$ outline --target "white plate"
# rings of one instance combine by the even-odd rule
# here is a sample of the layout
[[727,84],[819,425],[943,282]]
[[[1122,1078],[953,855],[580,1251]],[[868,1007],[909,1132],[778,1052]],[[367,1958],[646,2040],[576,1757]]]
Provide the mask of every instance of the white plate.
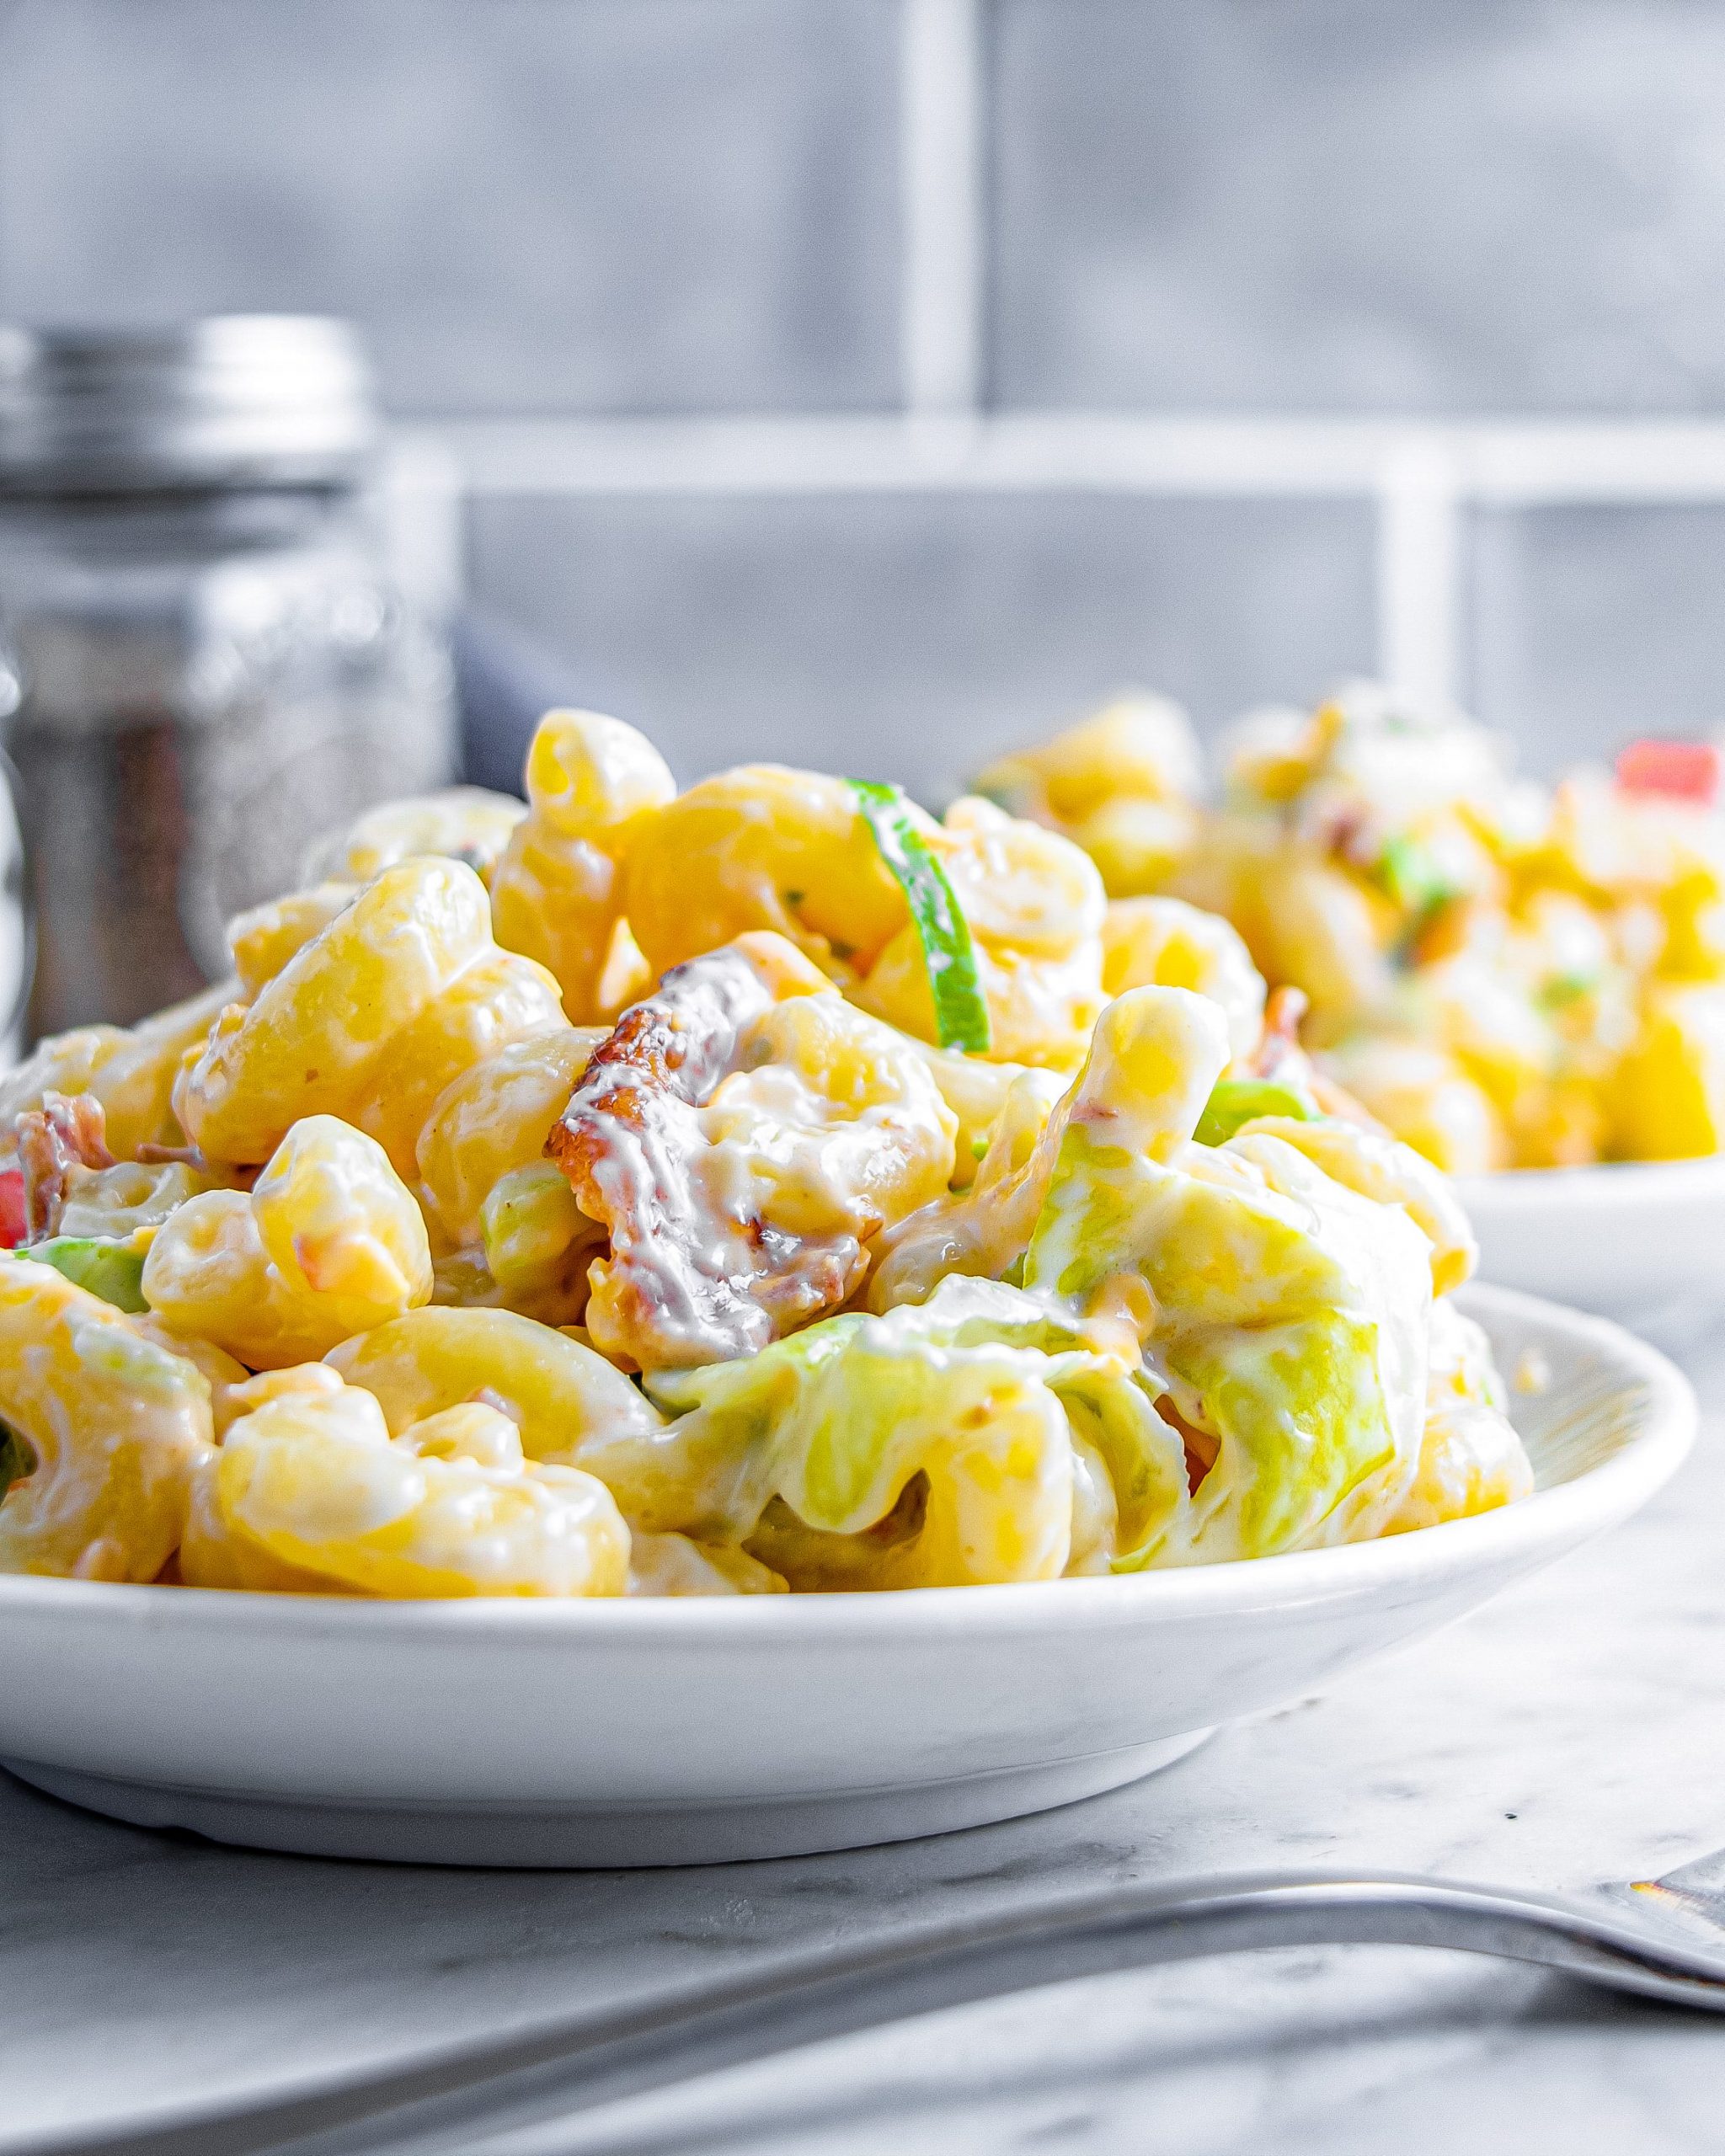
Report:
[[1696,1408],[1688,1385],[1658,1353],[1606,1323],[1498,1291],[1469,1297],[1509,1371],[1533,1349],[1552,1373],[1546,1389],[1514,1403],[1541,1485],[1531,1499],[1491,1515],[1365,1545],[1197,1569],[1030,1586],[712,1601],[364,1603],[0,1577],[7,1678],[0,1696],[0,1759],[40,1787],[125,1819],[276,1849],[406,1860],[568,1865],[697,1862],[813,1851],[928,1833],[1018,1815],[1115,1787],[1178,1758],[1213,1726],[1306,1692],[1381,1649],[1429,1630],[1632,1513],[1674,1472],[1691,1442]]
[[1525,1170],[1460,1180],[1457,1187],[1480,1239],[1482,1280],[1569,1303],[1637,1326],[1651,1325],[1674,1306],[1725,1305],[1725,1155],[1683,1161],[1612,1164],[1568,1169]]

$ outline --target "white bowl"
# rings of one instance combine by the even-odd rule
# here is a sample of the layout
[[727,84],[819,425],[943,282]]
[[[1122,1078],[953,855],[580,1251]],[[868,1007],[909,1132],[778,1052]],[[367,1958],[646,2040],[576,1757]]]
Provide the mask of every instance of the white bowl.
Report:
[[1430,1630],[1632,1513],[1674,1472],[1691,1442],[1696,1406],[1687,1383],[1658,1353],[1608,1324],[1499,1291],[1470,1295],[1507,1372],[1537,1356],[1551,1381],[1514,1406],[1538,1470],[1539,1492],[1505,1511],[1369,1544],[1202,1568],[1044,1585],[712,1601],[366,1603],[0,1577],[7,1679],[0,1695],[0,1760],[46,1790],[126,1820],[275,1849],[403,1860],[560,1865],[682,1863],[796,1854],[930,1833],[1022,1814],[1115,1787],[1178,1758],[1215,1726],[1306,1693],[1381,1649]]
[[1688,1161],[1519,1171],[1459,1180],[1457,1187],[1480,1239],[1480,1278],[1493,1283],[1560,1300],[1640,1326],[1656,1323],[1674,1308],[1725,1305],[1725,1155]]

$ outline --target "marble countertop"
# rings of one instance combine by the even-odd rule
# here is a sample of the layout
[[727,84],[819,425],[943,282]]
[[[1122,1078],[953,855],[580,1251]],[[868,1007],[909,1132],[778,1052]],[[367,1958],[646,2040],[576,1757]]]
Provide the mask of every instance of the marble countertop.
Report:
[[[911,1844],[789,1861],[657,1873],[505,1874],[343,1865],[230,1851],[104,1822],[0,1779],[0,2153],[80,2147],[187,2099],[240,2097],[318,2063],[358,2067],[800,1947],[886,1930],[906,1918],[994,1908],[1038,1890],[1291,1865],[1423,1870],[1559,1890],[1663,1871],[1725,1842],[1725,1360],[1696,1373],[1709,1411],[1695,1458],[1642,1518],[1439,1636],[1398,1652],[1315,1697],[1226,1732],[1179,1765],[1135,1787],[1038,1818]],[[1274,1952],[1083,1983],[947,2012],[624,2101],[507,2145],[510,2156],[707,2150],[821,2156],[964,2156],[982,2151],[1286,2156],[1468,2148],[1471,2156],[1562,2146],[1570,2156],[1715,2149],[1725,2025],[1468,1956],[1378,1948]]]

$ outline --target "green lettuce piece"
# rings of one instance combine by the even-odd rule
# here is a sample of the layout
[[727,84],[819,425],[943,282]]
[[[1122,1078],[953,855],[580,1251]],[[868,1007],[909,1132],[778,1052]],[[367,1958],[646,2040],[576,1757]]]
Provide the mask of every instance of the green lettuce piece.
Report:
[[[1065,1315],[1002,1283],[950,1276],[926,1304],[875,1315],[851,1313],[825,1320],[744,1360],[651,1379],[654,1400],[678,1418],[652,1441],[658,1487],[679,1480],[686,1492],[683,1518],[653,1523],[739,1538],[750,1534],[774,1502],[804,1527],[829,1536],[858,1536],[885,1519],[918,1473],[938,1473],[969,1431],[981,1449],[998,1440],[998,1485],[983,1526],[1000,1529],[1002,1548],[1050,1548],[1068,1533],[1071,1512],[1056,1518],[1037,1465],[1081,1436],[1096,1448],[1115,1487],[1121,1565],[1143,1562],[1186,1499],[1183,1447],[1156,1409],[1156,1380],[1092,1349]],[[605,1474],[628,1513],[631,1492],[619,1484],[608,1454]],[[1010,1561],[991,1572],[985,1556],[978,1577],[1015,1577]],[[673,1456],[684,1472],[666,1477]]]
[[1193,1557],[1252,1556],[1373,1530],[1376,1498],[1391,1504],[1416,1460],[1423,1414],[1425,1329],[1429,1294],[1426,1243],[1398,1209],[1375,1205],[1337,1186],[1290,1148],[1268,1139],[1239,1141],[1263,1176],[1231,1171],[1228,1154],[1199,1153],[1164,1162],[1097,1139],[1077,1122],[1069,1127],[1028,1252],[1024,1288],[1082,1312],[1121,1278],[1141,1280],[1151,1321],[1146,1356],[1166,1377],[1180,1413],[1219,1439],[1218,1458],[1194,1497]]
[[852,780],[847,782],[884,861],[905,893],[921,946],[935,1009],[938,1045],[977,1054],[985,1053],[991,1044],[991,1022],[969,924],[942,865],[912,820],[903,790],[895,786]]
[[1457,890],[1427,846],[1405,833],[1392,837],[1386,843],[1377,865],[1378,878],[1390,897],[1407,913],[1428,917],[1458,895]]
[[126,1243],[96,1238],[59,1237],[19,1248],[14,1256],[49,1265],[74,1283],[123,1311],[140,1315],[148,1309],[141,1285],[145,1255]]
[[1540,984],[1536,999],[1543,1008],[1550,1011],[1562,1011],[1594,993],[1599,988],[1600,977],[1597,972],[1589,973],[1569,971],[1551,974]]
[[1317,1113],[1312,1102],[1302,1093],[1285,1084],[1258,1079],[1223,1079],[1215,1085],[1194,1134],[1196,1142],[1212,1147],[1219,1146],[1235,1135],[1244,1124],[1261,1117],[1284,1117],[1298,1121],[1313,1120]]

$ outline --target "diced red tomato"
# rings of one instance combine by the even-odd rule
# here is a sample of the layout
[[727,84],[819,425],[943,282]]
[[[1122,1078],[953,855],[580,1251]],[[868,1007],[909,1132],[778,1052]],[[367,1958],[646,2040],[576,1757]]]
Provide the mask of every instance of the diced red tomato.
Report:
[[21,1169],[14,1166],[0,1172],[0,1247],[13,1249],[25,1240],[28,1226],[24,1178]]
[[1616,782],[1620,789],[1628,792],[1662,794],[1712,805],[1718,798],[1724,759],[1719,748],[1707,744],[1642,739],[1628,744],[1616,760]]

